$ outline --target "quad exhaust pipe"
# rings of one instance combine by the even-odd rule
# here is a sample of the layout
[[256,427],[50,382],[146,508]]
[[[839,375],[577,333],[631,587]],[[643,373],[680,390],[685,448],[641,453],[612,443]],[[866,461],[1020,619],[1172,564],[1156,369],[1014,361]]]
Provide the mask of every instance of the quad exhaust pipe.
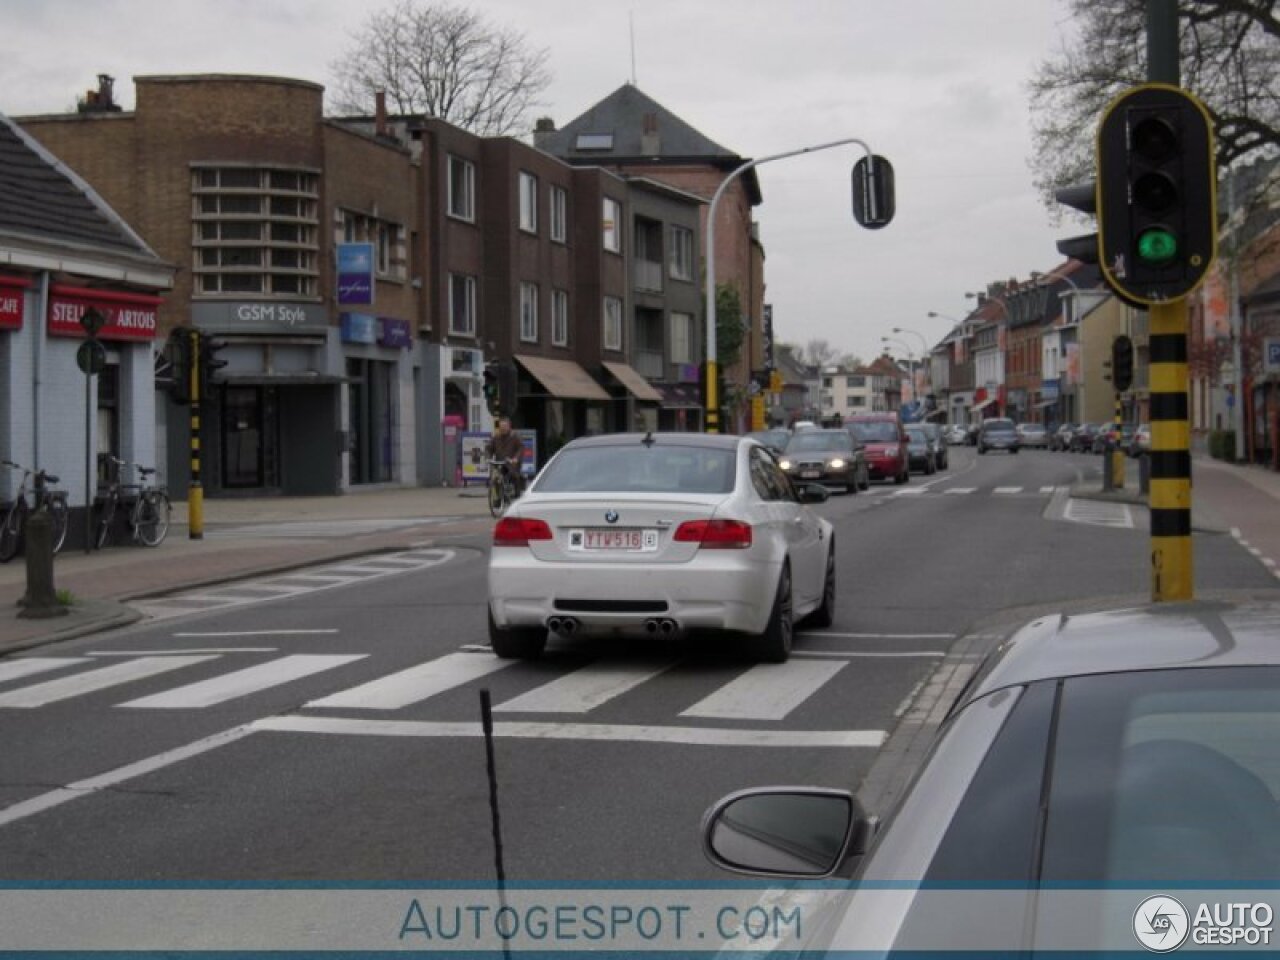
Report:
[[668,618],[650,618],[644,622],[644,627],[647,634],[654,635],[660,635],[666,637],[673,635],[679,631],[679,625],[674,619]]

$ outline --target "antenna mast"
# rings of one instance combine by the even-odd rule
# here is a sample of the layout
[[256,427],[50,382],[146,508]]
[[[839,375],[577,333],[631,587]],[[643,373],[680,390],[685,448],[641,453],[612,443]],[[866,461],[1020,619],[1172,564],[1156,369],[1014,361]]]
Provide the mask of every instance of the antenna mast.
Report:
[[633,86],[637,85],[636,70],[635,36],[634,23],[634,11],[629,11],[630,35],[631,57],[631,83]]

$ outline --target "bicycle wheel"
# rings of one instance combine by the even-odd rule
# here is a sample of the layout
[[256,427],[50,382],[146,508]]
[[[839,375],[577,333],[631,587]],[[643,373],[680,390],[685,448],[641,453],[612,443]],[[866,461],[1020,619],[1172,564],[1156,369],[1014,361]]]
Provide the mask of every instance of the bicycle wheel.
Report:
[[114,496],[109,495],[102,505],[102,513],[96,538],[96,548],[103,549],[109,541],[117,500]]
[[141,496],[137,506],[135,528],[138,539],[146,546],[156,547],[166,538],[170,517],[170,503],[166,494],[158,491],[151,491]]
[[24,524],[27,507],[25,499],[19,499],[9,510],[0,523],[0,562],[8,562],[18,553]]
[[54,554],[58,553],[64,545],[67,536],[69,511],[66,499],[61,495],[54,495],[47,501],[52,527],[52,549]]
[[505,509],[507,504],[507,496],[505,486],[500,478],[491,478],[488,487],[488,503],[492,516],[499,517]]

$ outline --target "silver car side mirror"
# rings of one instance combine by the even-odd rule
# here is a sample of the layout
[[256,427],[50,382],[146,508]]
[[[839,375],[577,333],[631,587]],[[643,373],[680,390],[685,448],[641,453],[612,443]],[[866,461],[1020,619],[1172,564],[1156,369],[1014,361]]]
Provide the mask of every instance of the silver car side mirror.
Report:
[[837,870],[851,852],[856,840],[869,836],[867,829],[868,820],[855,798],[846,791],[780,787],[749,790],[729,795],[713,806],[702,819],[703,852],[714,865],[731,872],[778,877],[827,877]]

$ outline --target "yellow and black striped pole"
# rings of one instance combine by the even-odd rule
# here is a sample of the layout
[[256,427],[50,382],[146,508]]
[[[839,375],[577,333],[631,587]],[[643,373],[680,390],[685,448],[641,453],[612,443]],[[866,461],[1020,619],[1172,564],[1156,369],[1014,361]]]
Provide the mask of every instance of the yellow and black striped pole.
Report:
[[188,516],[189,538],[195,540],[203,539],[203,491],[201,479],[200,444],[201,354],[200,331],[192,329],[190,333],[189,371],[190,385],[190,437],[191,471],[188,500]]
[[1153,602],[1187,600],[1193,598],[1193,572],[1191,530],[1191,470],[1188,387],[1187,344],[1188,312],[1185,298],[1149,306],[1150,410],[1151,437],[1149,495]]
[[1125,483],[1125,452],[1121,442],[1123,421],[1123,394],[1117,390],[1115,397],[1113,430],[1114,446],[1109,454],[1112,459],[1112,478],[1113,486],[1118,490],[1123,490]]

